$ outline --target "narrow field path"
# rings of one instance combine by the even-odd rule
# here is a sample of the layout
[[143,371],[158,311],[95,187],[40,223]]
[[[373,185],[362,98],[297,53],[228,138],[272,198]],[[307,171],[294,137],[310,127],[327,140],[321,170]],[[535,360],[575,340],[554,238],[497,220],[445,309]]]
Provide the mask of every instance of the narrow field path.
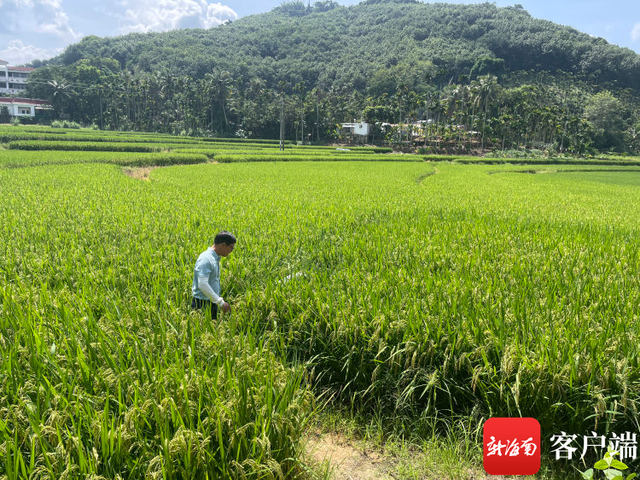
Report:
[[[436,468],[432,470],[424,466],[430,463],[424,460],[430,456],[428,452],[422,451],[413,451],[408,457],[402,458],[386,452],[384,447],[368,445],[366,442],[356,441],[338,432],[313,432],[306,439],[306,453],[312,462],[322,466],[321,470],[330,472],[329,479],[334,480],[432,480],[438,479],[471,480],[523,480],[527,478],[541,478],[537,476],[530,477],[514,476],[489,476],[481,468],[471,467],[453,472]],[[438,464],[437,457],[433,459]]]
[[395,459],[384,456],[381,452],[367,448],[358,448],[349,440],[337,433],[330,433],[326,434],[313,434],[309,439],[307,445],[307,452],[313,460],[321,464],[329,462],[330,470],[333,474],[331,478],[338,480],[385,480],[399,478],[392,475],[396,463]]

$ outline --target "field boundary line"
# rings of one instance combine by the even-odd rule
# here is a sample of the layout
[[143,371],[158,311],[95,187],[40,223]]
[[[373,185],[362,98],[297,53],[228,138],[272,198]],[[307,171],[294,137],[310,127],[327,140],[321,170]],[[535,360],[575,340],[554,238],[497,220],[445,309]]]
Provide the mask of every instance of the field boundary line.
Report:
[[435,167],[432,171],[426,172],[418,176],[415,180],[416,184],[420,185],[427,178],[435,175],[440,172],[436,169]]
[[586,169],[563,169],[559,170],[547,169],[542,169],[534,170],[536,169],[516,170],[502,170],[485,172],[489,175],[508,173],[533,174],[549,174],[572,173],[597,173],[601,172],[612,173],[621,172],[619,173],[633,172],[637,173],[640,172],[640,168],[630,169],[597,169],[590,168]]

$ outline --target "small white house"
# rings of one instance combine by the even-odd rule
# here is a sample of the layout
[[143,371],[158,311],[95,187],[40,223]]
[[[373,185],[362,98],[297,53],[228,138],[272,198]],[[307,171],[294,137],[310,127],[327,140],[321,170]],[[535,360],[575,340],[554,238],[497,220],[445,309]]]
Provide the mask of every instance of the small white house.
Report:
[[343,133],[348,134],[366,136],[370,135],[371,130],[371,125],[365,122],[359,122],[357,123],[343,123],[341,126]]
[[17,117],[27,117],[25,116],[35,117],[37,109],[50,109],[51,107],[49,102],[44,100],[22,98],[0,97],[0,110],[6,107],[10,116]]

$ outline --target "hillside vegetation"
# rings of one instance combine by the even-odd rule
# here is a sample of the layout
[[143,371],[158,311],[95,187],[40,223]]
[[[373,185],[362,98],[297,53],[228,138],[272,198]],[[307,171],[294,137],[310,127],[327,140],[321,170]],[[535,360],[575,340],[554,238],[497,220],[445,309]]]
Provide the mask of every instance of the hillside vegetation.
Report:
[[[86,37],[34,74],[30,94],[53,99],[57,115],[107,128],[275,138],[279,135],[281,96],[285,97],[286,134],[289,139],[321,142],[338,138],[337,123],[361,118],[374,122],[404,123],[422,119],[432,121],[433,128],[421,137],[433,148],[449,147],[538,148],[579,153],[593,149],[638,150],[638,94],[640,90],[640,55],[549,21],[535,19],[520,6],[501,8],[489,3],[472,5],[425,4],[414,0],[370,0],[348,8],[327,0],[308,6],[301,2],[287,2],[270,12],[252,16],[208,30],[194,29],[106,38]],[[402,142],[402,131],[379,131],[376,140]],[[461,124],[466,132],[477,131],[475,144],[454,128]]]
[[380,81],[381,71],[388,71],[394,79],[420,90],[426,77],[461,75],[471,73],[501,73],[501,69],[562,71],[588,75],[602,81],[615,81],[629,87],[640,88],[640,56],[628,49],[623,49],[570,28],[534,18],[520,7],[499,8],[490,3],[475,5],[425,4],[417,1],[369,1],[354,7],[342,7],[333,2],[318,2],[310,8],[299,2],[286,3],[267,14],[254,15],[220,27],[207,30],[179,30],[165,33],[135,34],[114,38],[87,37],[66,50],[54,63],[68,65],[87,58],[114,58],[124,69],[167,70],[200,78],[215,68],[226,70],[236,79],[245,82],[257,77],[265,80],[268,87],[277,87],[279,80],[293,85],[301,81],[324,89],[339,87],[367,89],[372,93],[393,93],[399,85]]

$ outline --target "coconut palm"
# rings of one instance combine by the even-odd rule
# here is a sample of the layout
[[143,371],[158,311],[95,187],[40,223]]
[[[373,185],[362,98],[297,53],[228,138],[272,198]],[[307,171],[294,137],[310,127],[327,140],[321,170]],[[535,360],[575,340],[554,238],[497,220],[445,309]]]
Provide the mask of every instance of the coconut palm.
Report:
[[51,88],[50,99],[57,117],[59,118],[63,117],[64,113],[65,100],[70,98],[73,92],[73,91],[69,83],[63,80],[60,81],[53,79],[47,82],[47,85]]

